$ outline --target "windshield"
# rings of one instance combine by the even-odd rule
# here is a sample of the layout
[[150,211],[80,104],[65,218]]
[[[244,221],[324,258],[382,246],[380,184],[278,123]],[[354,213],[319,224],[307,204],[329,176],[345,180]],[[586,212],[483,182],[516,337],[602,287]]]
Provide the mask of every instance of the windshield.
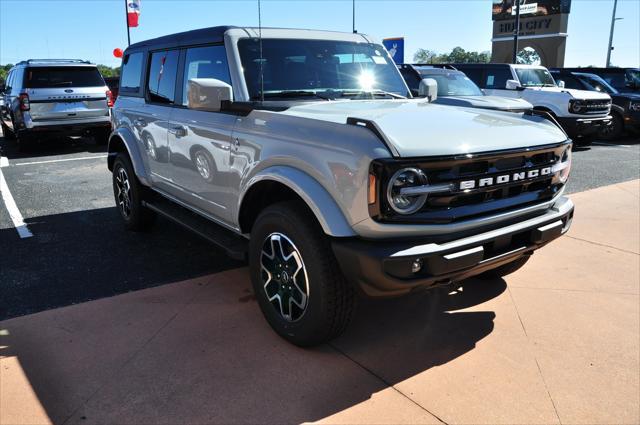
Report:
[[548,70],[540,68],[516,68],[516,72],[521,85],[524,87],[555,87],[556,85],[554,80]]
[[448,73],[430,74],[426,72],[421,72],[421,78],[431,78],[436,80],[438,87],[437,96],[483,96],[482,92],[475,83],[474,83],[465,75],[461,73]]
[[28,88],[45,88],[68,87],[96,87],[105,86],[105,83],[97,68],[93,67],[66,67],[33,67],[27,69],[25,87]]
[[[374,92],[391,97],[408,96],[407,88],[397,68],[381,45],[350,42],[321,40],[262,39],[262,62],[265,98],[273,99],[311,95],[326,98],[356,95],[366,92]],[[258,39],[244,39],[237,42],[249,94],[252,100],[260,99],[260,45]]]
[[640,88],[640,70],[627,70],[625,74],[626,84],[631,87],[636,89]]
[[597,75],[592,75],[580,74],[576,76],[590,88],[588,89],[610,94],[617,94],[618,91]]

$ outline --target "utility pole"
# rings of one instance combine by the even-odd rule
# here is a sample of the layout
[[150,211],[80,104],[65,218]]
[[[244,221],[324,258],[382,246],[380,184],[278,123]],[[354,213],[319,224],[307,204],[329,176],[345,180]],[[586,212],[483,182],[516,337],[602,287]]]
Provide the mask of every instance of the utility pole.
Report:
[[615,21],[617,20],[616,16],[617,0],[614,0],[614,4],[612,17],[611,22],[610,34],[607,53],[606,65],[607,69],[611,64],[610,65],[611,52],[613,49],[612,43],[614,31]]
[[519,30],[520,22],[520,0],[513,0],[513,4],[512,7],[516,7],[516,14],[514,30],[514,44],[512,61],[513,65],[517,63],[518,43]]

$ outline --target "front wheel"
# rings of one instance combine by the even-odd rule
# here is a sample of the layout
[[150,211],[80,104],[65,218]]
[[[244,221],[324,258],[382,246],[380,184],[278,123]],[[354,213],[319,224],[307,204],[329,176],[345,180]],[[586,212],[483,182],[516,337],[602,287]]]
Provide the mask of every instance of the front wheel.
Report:
[[313,346],[330,340],[342,333],[349,323],[354,311],[356,299],[355,290],[345,279],[339,269],[328,239],[311,213],[299,202],[285,202],[270,206],[261,213],[252,228],[249,257],[250,270],[253,287],[262,312],[270,325],[281,337],[299,346]]
[[612,120],[609,125],[604,127],[600,130],[599,135],[602,139],[607,140],[615,140],[621,137],[624,131],[624,122],[622,116],[616,113],[612,113]]
[[120,153],[115,159],[113,169],[112,179],[114,195],[117,208],[127,230],[140,231],[149,229],[154,222],[156,217],[155,213],[144,206],[142,202],[144,187],[140,184],[135,175],[133,168],[129,159],[125,154]]

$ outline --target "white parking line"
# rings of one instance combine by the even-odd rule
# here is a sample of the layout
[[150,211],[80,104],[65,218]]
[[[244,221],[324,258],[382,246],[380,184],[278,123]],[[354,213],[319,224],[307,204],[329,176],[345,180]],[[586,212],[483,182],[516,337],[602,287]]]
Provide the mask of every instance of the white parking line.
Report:
[[15,228],[21,238],[28,238],[34,236],[24,221],[23,217],[21,214],[9,189],[1,169],[0,170],[0,193]]
[[105,155],[100,155],[84,157],[72,158],[61,159],[53,160],[38,161],[30,162],[16,163],[10,165],[12,166],[22,166],[29,165],[44,164],[61,162],[74,161],[83,160],[100,159],[108,157],[106,153]]

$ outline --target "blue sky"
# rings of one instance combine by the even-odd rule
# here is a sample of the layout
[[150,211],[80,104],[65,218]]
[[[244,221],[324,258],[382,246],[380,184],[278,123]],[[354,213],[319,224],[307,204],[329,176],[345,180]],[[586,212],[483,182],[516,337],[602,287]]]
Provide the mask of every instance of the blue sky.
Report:
[[[5,64],[28,58],[66,57],[81,58],[112,66],[119,65],[119,61],[111,53],[115,47],[126,48],[126,30],[124,18],[124,0],[0,0],[0,63]],[[418,0],[412,1],[390,0],[356,0],[356,29],[379,38],[402,36],[406,38],[406,60],[410,60],[415,50],[421,47],[443,53],[458,45],[467,50],[491,50],[491,0]],[[142,0],[141,26],[131,29],[132,42],[180,31],[224,24],[257,26],[257,4],[255,0]],[[613,0],[573,0],[569,24],[569,34],[565,66],[591,65],[604,66]],[[325,29],[350,31],[352,25],[351,0],[262,0],[262,21],[264,26]],[[640,66],[640,0],[619,0],[617,16],[625,19],[617,21],[612,62],[619,66]]]

